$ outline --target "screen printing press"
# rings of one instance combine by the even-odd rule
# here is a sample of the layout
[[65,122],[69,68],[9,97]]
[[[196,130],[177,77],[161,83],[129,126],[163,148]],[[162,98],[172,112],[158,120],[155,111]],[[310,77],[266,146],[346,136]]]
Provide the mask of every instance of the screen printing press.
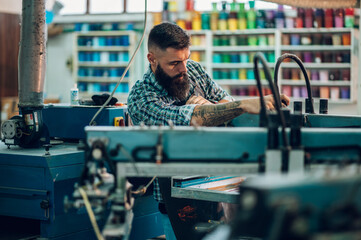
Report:
[[[286,174],[302,176],[292,184],[280,186],[270,178],[264,197],[280,188],[287,188],[290,194],[298,189],[294,186],[304,187],[307,198],[300,198],[299,202],[313,202],[311,191],[323,191],[323,182],[327,182],[323,176],[333,176],[334,172],[338,172],[339,166],[351,166],[354,178],[346,181],[352,186],[360,181],[358,168],[361,158],[361,122],[359,116],[341,116],[306,114],[291,117],[283,136],[279,127],[254,127],[259,120],[258,116],[245,114],[235,119],[231,124],[237,127],[214,127],[138,126],[121,128],[105,127],[86,127],[87,142],[86,153],[87,164],[81,182],[90,189],[94,178],[92,171],[99,163],[113,165],[116,181],[115,188],[110,195],[119,201],[113,201],[113,219],[124,219],[120,221],[112,221],[113,229],[125,225],[129,212],[125,206],[131,202],[130,195],[125,183],[127,177],[156,177],[160,178],[174,177],[159,186],[169,186],[169,193],[161,193],[169,197],[169,203],[192,199],[208,202],[242,203],[244,195],[242,189],[250,187],[256,191],[256,187],[263,188],[260,180],[253,186],[253,179],[257,179],[264,175],[269,176]],[[271,238],[272,229],[278,233],[283,229],[275,229],[269,225],[259,226],[262,231],[239,228],[230,222],[230,236],[217,239],[236,239],[240,236],[248,236],[269,239],[283,239],[281,238]],[[191,233],[184,235],[184,229],[177,229],[177,223],[181,222],[179,213],[171,215],[172,207],[168,206],[168,213],[178,239],[200,239],[199,235]],[[311,227],[302,236],[310,236],[325,230],[314,223],[318,213],[303,222]],[[320,207],[336,203],[344,193],[340,195],[329,195]],[[218,187],[223,188],[234,187],[240,185],[240,195],[234,191],[218,191]],[[265,216],[257,210],[257,217],[264,217],[272,221],[273,214]],[[339,181],[335,180],[326,191],[332,192]],[[201,225],[193,228],[210,230],[214,227]],[[226,183],[221,185],[211,180],[218,177]],[[284,136],[289,140],[290,146],[284,147]],[[242,215],[239,211],[236,217],[238,223],[242,220]],[[201,183],[196,176],[207,176]],[[125,236],[126,232],[118,231],[116,234]],[[360,194],[357,186],[355,194]],[[293,232],[284,236],[293,236]],[[357,200],[356,210],[360,205]],[[346,188],[339,191],[349,191]],[[337,231],[347,231],[341,228]],[[309,185],[306,179],[310,179]]]

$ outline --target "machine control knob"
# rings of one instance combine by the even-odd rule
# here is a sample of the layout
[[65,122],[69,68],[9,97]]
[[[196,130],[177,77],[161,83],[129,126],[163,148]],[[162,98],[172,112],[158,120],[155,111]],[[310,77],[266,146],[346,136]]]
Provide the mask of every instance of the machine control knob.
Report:
[[49,151],[52,146],[51,144],[46,144],[42,146],[45,148],[45,155],[50,155],[50,152]]

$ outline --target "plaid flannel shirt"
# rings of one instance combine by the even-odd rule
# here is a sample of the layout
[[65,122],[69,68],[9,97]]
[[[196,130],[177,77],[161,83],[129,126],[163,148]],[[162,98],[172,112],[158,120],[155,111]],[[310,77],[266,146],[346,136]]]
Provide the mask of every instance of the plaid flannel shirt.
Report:
[[[230,101],[234,100],[231,96],[216,83],[213,81],[200,64],[191,60],[187,60],[187,71],[190,81],[190,90],[186,101],[181,101],[178,99],[169,95],[167,91],[158,83],[150,67],[144,75],[142,80],[138,80],[131,89],[128,99],[128,112],[134,125],[138,125],[142,122],[147,125],[169,125],[169,119],[175,125],[189,126],[194,109],[196,104],[185,105],[185,102],[193,95],[201,96],[211,102],[217,102],[223,99]],[[161,195],[159,189],[158,181],[155,181],[154,188],[154,196],[156,200],[161,201]]]

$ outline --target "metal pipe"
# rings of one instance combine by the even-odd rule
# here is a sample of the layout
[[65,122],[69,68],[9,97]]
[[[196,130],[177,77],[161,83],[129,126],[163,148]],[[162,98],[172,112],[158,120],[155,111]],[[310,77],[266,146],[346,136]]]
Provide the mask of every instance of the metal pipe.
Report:
[[308,96],[308,100],[310,104],[310,113],[314,113],[313,99],[312,94],[312,90],[311,85],[307,72],[303,63],[297,56],[297,55],[289,53],[285,53],[280,57],[278,59],[275,66],[274,75],[274,82],[277,89],[278,91],[278,74],[280,67],[281,63],[286,59],[288,58],[291,59],[297,63],[303,73],[306,84]]
[[19,68],[18,73],[19,108],[43,108],[43,96],[46,65],[46,50],[47,32],[45,18],[45,0],[22,0],[22,16],[21,29],[20,44],[18,64]]

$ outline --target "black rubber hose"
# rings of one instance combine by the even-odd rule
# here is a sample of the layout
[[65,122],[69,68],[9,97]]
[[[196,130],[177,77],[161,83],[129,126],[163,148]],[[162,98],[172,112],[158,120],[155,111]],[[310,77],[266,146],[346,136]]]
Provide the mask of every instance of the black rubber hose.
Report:
[[268,118],[267,111],[266,107],[262,90],[262,86],[259,72],[258,67],[258,62],[259,60],[262,64],[265,75],[274,98],[276,111],[277,111],[280,122],[282,126],[282,138],[284,147],[286,148],[289,146],[287,136],[285,131],[286,127],[286,124],[284,116],[282,111],[281,110],[281,104],[280,95],[276,88],[271,75],[270,70],[263,54],[261,53],[256,53],[253,60],[254,64],[254,72],[258,90],[260,95],[261,110],[260,114],[264,114],[268,123]]
[[308,94],[308,98],[311,106],[311,113],[314,113],[314,109],[312,93],[311,84],[307,73],[304,65],[302,61],[294,54],[289,53],[285,53],[280,57],[278,59],[275,66],[274,77],[274,83],[278,91],[278,74],[280,66],[283,61],[288,58],[294,60],[298,65],[300,67],[305,79]]

